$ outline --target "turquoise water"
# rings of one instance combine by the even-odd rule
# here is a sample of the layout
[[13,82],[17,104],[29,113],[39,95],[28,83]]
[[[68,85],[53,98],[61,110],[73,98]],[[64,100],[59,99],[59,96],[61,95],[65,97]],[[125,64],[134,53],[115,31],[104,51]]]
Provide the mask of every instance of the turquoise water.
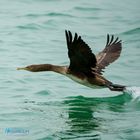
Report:
[[[140,60],[140,1],[138,0],[120,0],[116,1],[108,0],[105,1],[101,0],[88,1],[82,0],[27,0],[1,0],[0,3],[0,86],[0,140],[61,140],[59,139],[67,140],[71,139],[78,140],[140,140],[140,135]],[[16,68],[31,64],[42,63],[49,63],[61,65],[68,65],[69,61],[67,53],[64,31],[66,29],[71,30],[73,33],[77,31],[89,45],[96,54],[103,49],[106,42],[106,33],[114,34],[122,39],[123,43],[123,50],[120,58],[113,64],[109,66],[104,74],[108,79],[116,83],[127,85],[130,87],[123,94],[112,92],[107,89],[91,89],[78,84],[65,77],[52,72],[36,73],[32,73],[24,71],[17,71]],[[23,130],[22,132],[15,133],[14,129]]]

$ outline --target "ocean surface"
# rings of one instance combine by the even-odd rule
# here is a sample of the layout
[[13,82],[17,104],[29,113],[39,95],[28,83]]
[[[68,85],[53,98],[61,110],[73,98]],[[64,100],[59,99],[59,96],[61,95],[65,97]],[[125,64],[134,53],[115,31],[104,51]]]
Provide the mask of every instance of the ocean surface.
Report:
[[[0,0],[0,140],[140,140],[140,7],[140,0],[120,0],[116,1],[110,0],[27,0]],[[33,64],[47,63],[61,65],[69,65],[65,35],[65,30],[69,30],[73,33],[77,32],[82,38],[91,48],[95,54],[102,50],[105,47],[107,34],[113,34],[122,40],[122,50],[121,57],[107,68],[104,74],[105,77],[115,83],[126,85],[128,86],[125,92],[122,93],[109,91],[108,89],[91,89],[75,82],[61,75],[51,72],[32,73],[25,71],[17,71],[15,68]]]

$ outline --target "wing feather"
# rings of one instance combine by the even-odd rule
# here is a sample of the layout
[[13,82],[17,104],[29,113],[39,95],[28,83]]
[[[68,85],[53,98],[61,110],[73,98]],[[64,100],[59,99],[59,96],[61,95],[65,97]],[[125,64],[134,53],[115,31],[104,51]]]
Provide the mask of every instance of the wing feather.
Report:
[[107,42],[105,47],[104,50],[96,55],[97,62],[96,71],[97,72],[101,74],[101,73],[105,67],[109,65],[111,63],[118,59],[120,55],[122,48],[122,44],[118,37],[114,40],[114,35],[113,35],[110,37],[107,33]]
[[95,68],[96,66],[96,57],[92,52],[89,46],[82,40],[81,36],[78,36],[77,32],[76,34],[75,32],[74,39],[71,32],[69,31],[65,31],[66,36],[66,40],[68,49],[68,55],[70,59],[70,63],[69,68],[71,71],[80,72],[87,74],[92,73],[91,70],[92,72],[91,68]]

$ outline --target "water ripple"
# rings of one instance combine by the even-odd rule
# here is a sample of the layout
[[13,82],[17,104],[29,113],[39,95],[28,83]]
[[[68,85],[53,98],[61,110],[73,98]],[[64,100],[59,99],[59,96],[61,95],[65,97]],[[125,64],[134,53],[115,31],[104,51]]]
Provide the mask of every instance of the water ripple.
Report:
[[101,11],[102,9],[101,8],[93,7],[80,7],[79,6],[75,7],[76,10],[83,11]]
[[50,94],[50,91],[46,90],[41,90],[43,91],[39,91],[34,94],[36,94],[40,95],[45,96]]
[[59,13],[51,12],[45,15],[52,17],[54,16],[55,17],[75,17],[72,15],[64,13]]
[[31,24],[21,25],[17,26],[17,28],[21,29],[34,30],[38,30],[42,27],[40,25],[33,23],[29,23]]
[[129,35],[136,34],[140,34],[140,28],[138,27],[130,30],[128,30],[122,33],[124,35]]
[[51,17],[73,17],[75,16],[65,13],[54,12],[51,12],[47,13],[39,14],[35,13],[37,14],[31,14],[33,13],[25,15],[23,16],[25,17],[33,18],[44,17],[48,17],[46,16]]

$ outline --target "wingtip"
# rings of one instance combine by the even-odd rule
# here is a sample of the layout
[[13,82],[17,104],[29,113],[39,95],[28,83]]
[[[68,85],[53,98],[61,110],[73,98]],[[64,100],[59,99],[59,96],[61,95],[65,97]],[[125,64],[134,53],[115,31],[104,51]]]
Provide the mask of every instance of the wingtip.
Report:
[[77,32],[76,34],[75,32],[74,38],[74,42],[77,40],[78,36]]
[[67,31],[69,32],[67,33],[72,34],[70,30]]
[[70,34],[71,33],[70,30],[66,30],[65,28],[65,33]]
[[109,38],[109,34],[107,34],[107,38],[106,47],[108,44],[110,39]]
[[117,41],[120,43],[122,43],[122,40]]
[[114,35],[111,35],[111,39],[110,40],[109,45],[111,45],[114,39]]
[[[113,44],[122,43],[122,40],[119,40],[119,37],[115,37],[117,38],[115,39],[114,35],[107,34],[107,39],[106,46]],[[113,40],[114,40],[114,41],[113,42]]]
[[65,34],[69,33],[67,32],[69,31],[65,29]]

